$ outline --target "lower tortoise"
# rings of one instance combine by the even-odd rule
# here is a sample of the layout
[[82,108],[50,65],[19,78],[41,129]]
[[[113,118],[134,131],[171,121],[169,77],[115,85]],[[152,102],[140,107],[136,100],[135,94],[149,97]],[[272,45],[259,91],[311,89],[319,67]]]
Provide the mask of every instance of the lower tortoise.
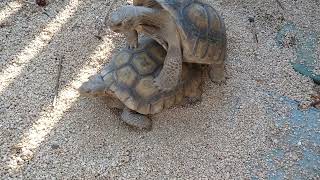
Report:
[[152,122],[148,115],[158,113],[165,109],[184,102],[190,101],[192,102],[200,100],[202,92],[201,86],[202,82],[202,73],[200,65],[196,64],[183,64],[182,78],[177,87],[170,91],[159,91],[153,82],[162,69],[166,54],[165,49],[155,41],[149,38],[141,38],[139,44],[141,45],[136,49],[125,48],[120,50],[112,59],[101,72],[95,75],[91,76],[87,82],[83,83],[79,89],[80,94],[92,96],[105,96],[108,107],[122,109],[121,119],[129,125],[142,129],[150,129],[152,125]]

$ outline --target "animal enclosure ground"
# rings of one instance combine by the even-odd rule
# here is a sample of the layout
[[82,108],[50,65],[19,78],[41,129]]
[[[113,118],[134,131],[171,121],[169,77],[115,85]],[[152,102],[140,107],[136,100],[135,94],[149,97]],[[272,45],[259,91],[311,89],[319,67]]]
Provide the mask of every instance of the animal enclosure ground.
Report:
[[[313,73],[320,75],[320,31],[320,2],[316,0],[299,1],[283,0],[226,0],[208,1],[221,13],[226,23],[228,43],[227,73],[228,77],[227,84],[220,86],[213,83],[206,76],[202,101],[196,104],[176,107],[153,116],[153,130],[149,132],[139,132],[128,127],[120,121],[118,113],[107,108],[102,100],[80,97],[76,89],[86,78],[100,70],[116,51],[124,45],[123,37],[110,31],[99,37],[98,33],[110,4],[110,0],[50,0],[48,6],[42,8],[35,5],[33,1],[17,0],[0,0],[0,175],[1,179],[45,179],[55,177],[59,179],[154,179],[172,178],[195,179],[219,179],[296,178],[319,179],[320,156],[319,152],[320,140],[319,128],[320,110],[313,107],[303,110],[297,107],[302,102],[309,103],[317,85],[309,78],[301,75],[293,69],[292,62],[307,60],[311,62]],[[118,7],[128,2],[123,0],[118,0],[113,7]],[[57,86],[60,62],[62,67]]]

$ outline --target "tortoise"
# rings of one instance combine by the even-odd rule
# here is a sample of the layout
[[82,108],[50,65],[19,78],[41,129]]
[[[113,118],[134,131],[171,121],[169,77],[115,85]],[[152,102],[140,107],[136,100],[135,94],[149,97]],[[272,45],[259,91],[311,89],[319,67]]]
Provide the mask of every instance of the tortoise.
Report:
[[225,75],[226,37],[226,31],[224,21],[215,9],[203,0],[135,0],[133,5],[129,5],[123,6],[111,13],[110,21],[108,25],[113,32],[125,33],[129,48],[134,48],[138,47],[138,32],[147,35],[155,40],[167,50],[167,54],[163,68],[158,77],[155,78],[155,84],[159,89],[164,91],[172,89],[178,84],[182,71],[182,62],[184,62],[210,65],[209,76],[212,81],[220,84],[226,81]]
[[166,54],[165,50],[162,46],[152,39],[148,38],[143,38],[139,40],[140,47],[134,49],[124,48],[114,55],[110,62],[105,66],[101,72],[90,77],[88,81],[83,83],[78,89],[81,95],[104,97],[109,107],[123,110],[121,115],[121,119],[128,124],[139,129],[151,129],[152,122],[148,115],[155,114],[160,112],[175,105],[191,102],[192,103],[200,101],[202,92],[201,84],[202,74],[200,64],[188,64],[184,63],[182,66],[183,71],[182,80],[172,91],[159,91],[153,83],[154,78],[159,74],[163,66]]

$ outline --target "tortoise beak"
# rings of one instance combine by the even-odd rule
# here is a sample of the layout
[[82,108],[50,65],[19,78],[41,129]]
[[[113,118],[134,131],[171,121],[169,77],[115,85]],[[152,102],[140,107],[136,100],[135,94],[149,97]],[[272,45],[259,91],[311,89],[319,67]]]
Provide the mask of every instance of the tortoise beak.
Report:
[[121,23],[116,23],[118,24],[112,23],[110,23],[109,26],[110,29],[115,32],[119,33],[120,31]]
[[78,89],[77,88],[78,92],[82,95],[85,95],[90,93],[90,89],[87,87],[87,83],[82,84]]
[[113,29],[115,30],[111,30],[117,33],[120,33],[120,30],[116,29]]

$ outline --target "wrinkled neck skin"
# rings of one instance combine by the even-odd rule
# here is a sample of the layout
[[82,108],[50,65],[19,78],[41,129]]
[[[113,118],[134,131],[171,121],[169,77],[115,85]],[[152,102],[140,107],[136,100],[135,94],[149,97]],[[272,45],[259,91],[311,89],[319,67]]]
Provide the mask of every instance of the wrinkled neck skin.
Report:
[[141,28],[141,26],[147,26],[152,27],[156,29],[160,29],[163,25],[165,20],[164,11],[164,10],[155,9],[143,7],[136,7],[135,10],[134,15],[135,13],[135,18],[133,18],[134,29],[136,29],[139,33],[139,31]]
[[168,42],[171,38],[172,39],[170,34],[172,34],[172,27],[176,28],[175,27],[173,20],[170,15],[166,10],[160,9],[154,9],[143,7],[136,7],[137,11],[134,13],[136,13],[133,19],[133,26],[132,28],[139,33],[142,33],[154,39],[155,40],[166,50],[168,49]]

